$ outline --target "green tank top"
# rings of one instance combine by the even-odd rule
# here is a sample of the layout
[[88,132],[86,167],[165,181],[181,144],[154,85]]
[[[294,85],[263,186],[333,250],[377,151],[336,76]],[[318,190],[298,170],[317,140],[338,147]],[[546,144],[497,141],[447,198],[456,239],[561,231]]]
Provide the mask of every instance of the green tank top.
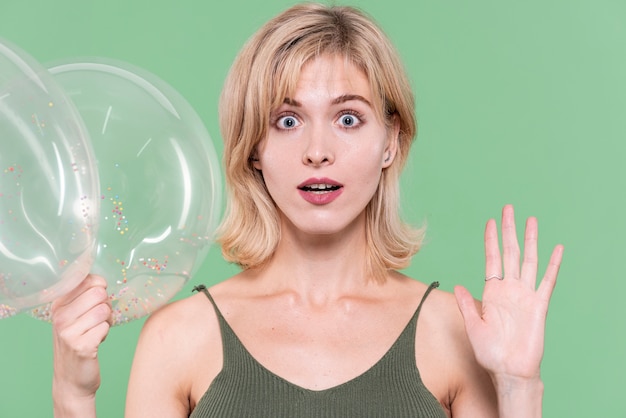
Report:
[[402,418],[406,417],[437,418],[447,417],[441,405],[423,384],[415,362],[415,337],[417,319],[423,303],[430,291],[437,287],[439,283],[433,282],[425,293],[416,311],[402,333],[383,357],[363,374],[342,384],[325,390],[315,391],[295,385],[276,375],[257,362],[246,349],[225,320],[205,286],[193,288],[204,292],[213,305],[219,322],[223,348],[223,366],[191,414],[191,418],[213,417],[218,418],[302,418],[369,417]]

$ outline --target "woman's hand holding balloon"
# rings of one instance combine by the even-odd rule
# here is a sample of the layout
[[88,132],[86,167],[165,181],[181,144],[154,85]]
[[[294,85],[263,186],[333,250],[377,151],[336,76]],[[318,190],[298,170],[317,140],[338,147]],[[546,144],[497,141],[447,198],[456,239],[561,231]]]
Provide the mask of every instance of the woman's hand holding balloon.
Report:
[[106,282],[102,277],[90,275],[75,289],[52,303],[54,358],[53,396],[55,417],[70,417],[77,416],[84,417],[95,416],[95,395],[100,383],[100,373],[97,355],[99,345],[107,336],[111,323],[111,308],[106,287]]
[[537,260],[537,222],[535,218],[528,218],[525,232],[523,261],[520,269],[520,253],[515,226],[513,207],[509,205],[503,208],[502,219],[503,258],[500,254],[497,228],[494,220],[488,221],[485,232],[486,278],[481,311],[476,308],[476,304],[467,290],[461,287],[455,288],[456,297],[465,322],[466,331],[477,360],[491,375],[498,394],[500,417],[510,416],[503,411],[517,411],[515,416],[534,417],[541,416],[541,404],[543,385],[540,375],[540,365],[543,356],[545,325],[549,303],[556,281],[564,247],[559,245],[555,247],[541,283],[536,288]]

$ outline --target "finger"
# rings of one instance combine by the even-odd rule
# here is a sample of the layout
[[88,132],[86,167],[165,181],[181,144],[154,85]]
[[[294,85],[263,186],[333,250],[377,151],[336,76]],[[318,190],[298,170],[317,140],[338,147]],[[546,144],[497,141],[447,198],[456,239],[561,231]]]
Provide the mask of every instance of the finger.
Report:
[[484,237],[485,255],[485,277],[488,278],[496,276],[502,277],[502,264],[499,246],[497,226],[494,219],[490,219],[486,225]]
[[524,253],[521,271],[521,277],[522,281],[534,289],[536,285],[537,269],[538,262],[537,251],[538,234],[537,219],[533,217],[527,218],[524,241]]
[[75,288],[66,294],[58,298],[52,303],[52,307],[58,307],[66,305],[71,303],[88,289],[96,286],[106,288],[107,284],[106,280],[100,276],[90,274]]
[[84,313],[74,321],[68,324],[64,327],[60,327],[58,334],[66,341],[71,341],[79,338],[82,342],[81,346],[91,347],[101,342],[104,338],[110,327],[110,323],[108,319],[111,315],[111,309],[109,303],[101,303],[94,306]]
[[83,292],[74,298],[71,303],[52,305],[52,321],[55,328],[62,329],[70,326],[78,321],[83,316],[99,305],[105,305],[97,309],[107,310],[110,317],[111,308],[106,289],[101,286],[94,286],[88,288]]
[[78,355],[84,358],[95,358],[100,344],[105,340],[111,327],[110,323],[105,318],[111,314],[107,310],[105,305],[100,305],[84,315],[74,324],[55,335],[55,344],[61,343],[61,347],[65,346]]
[[563,245],[557,245],[553,251],[544,276],[538,288],[538,294],[541,299],[548,303],[551,297],[556,284],[557,278],[561,263],[564,249]]
[[85,335],[85,342],[91,346],[97,346],[103,342],[104,342],[107,336],[111,326],[108,322],[101,322],[96,326],[92,327]]
[[482,321],[481,314],[479,313],[474,299],[468,290],[462,286],[454,286],[454,292],[459,309],[464,319],[466,331],[470,334],[472,329],[476,328]]
[[100,317],[101,319],[101,315],[95,315],[90,319],[93,321],[91,325],[85,328],[81,338],[83,342],[83,345],[86,349],[97,348],[97,346],[105,340],[111,327],[110,323],[105,320],[99,320],[96,318]]
[[520,251],[516,231],[513,206],[511,205],[505,205],[502,211],[502,235],[503,257],[504,270],[505,278],[511,278],[518,279],[519,275]]

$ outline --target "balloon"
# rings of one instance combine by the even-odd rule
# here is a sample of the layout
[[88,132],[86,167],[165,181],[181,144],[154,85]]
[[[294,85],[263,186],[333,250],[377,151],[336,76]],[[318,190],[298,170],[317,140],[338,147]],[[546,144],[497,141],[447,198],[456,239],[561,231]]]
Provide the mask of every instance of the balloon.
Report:
[[[106,278],[113,309],[114,325],[122,324],[150,313],[170,300],[195,272],[206,255],[211,244],[219,213],[221,194],[221,184],[218,161],[210,138],[202,122],[188,102],[171,87],[151,73],[125,63],[97,58],[54,65],[49,70],[66,91],[77,107],[88,129],[94,147],[101,186],[101,210],[97,240],[97,253],[92,272]],[[48,311],[44,309],[34,313],[36,317],[48,318]]]
[[87,132],[76,109],[46,69],[18,47],[0,38],[0,318],[5,318],[50,301],[74,288],[90,270],[95,254],[96,224],[99,214],[99,187],[93,152],[87,137]]

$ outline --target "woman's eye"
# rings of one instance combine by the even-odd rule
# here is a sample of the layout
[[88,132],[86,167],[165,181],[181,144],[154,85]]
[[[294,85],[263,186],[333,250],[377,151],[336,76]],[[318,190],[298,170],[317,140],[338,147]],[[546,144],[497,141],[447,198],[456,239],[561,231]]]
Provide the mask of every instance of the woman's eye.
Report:
[[292,129],[298,126],[299,126],[299,122],[297,118],[291,115],[286,115],[288,116],[284,116],[277,119],[276,124],[279,129]]
[[351,113],[347,113],[340,116],[338,121],[341,126],[345,128],[352,128],[357,126],[361,124],[361,120],[358,116]]

